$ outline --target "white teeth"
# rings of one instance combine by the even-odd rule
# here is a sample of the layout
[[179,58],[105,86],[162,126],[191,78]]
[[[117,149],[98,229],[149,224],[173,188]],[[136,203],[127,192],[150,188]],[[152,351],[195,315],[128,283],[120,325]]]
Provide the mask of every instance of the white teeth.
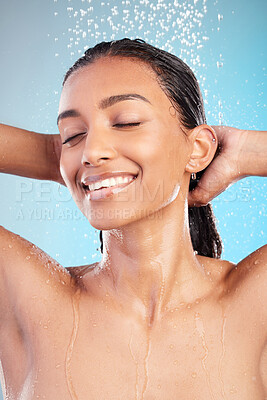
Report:
[[124,184],[130,182],[135,178],[133,177],[122,177],[121,176],[114,178],[114,177],[100,181],[92,183],[89,185],[88,186],[90,191],[96,190],[101,188],[102,187],[110,187],[119,185]]
[[118,181],[118,179],[112,178],[111,179],[107,179],[107,181],[109,181],[108,185],[109,187],[112,186],[116,186]]
[[[100,182],[97,182],[93,184],[94,188],[95,189],[93,190],[98,189],[104,184]],[[89,189],[90,187],[92,185],[89,185]]]
[[97,186],[96,189],[97,189],[102,186],[108,187],[110,182],[110,179],[106,179],[100,182],[97,182]]
[[[122,177],[118,177],[117,181],[118,181],[119,184],[123,184],[124,182],[124,178]],[[126,177],[126,182],[128,182],[128,180]]]

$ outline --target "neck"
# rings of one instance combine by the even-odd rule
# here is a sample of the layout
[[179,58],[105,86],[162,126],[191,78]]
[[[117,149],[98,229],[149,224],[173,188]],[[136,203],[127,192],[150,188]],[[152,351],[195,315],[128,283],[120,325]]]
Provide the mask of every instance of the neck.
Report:
[[177,202],[173,202],[148,218],[144,218],[119,228],[103,232],[103,241],[104,245],[103,258],[95,273],[106,274],[110,283],[110,288],[124,308],[127,307],[127,313],[132,312],[144,319],[151,325],[165,311],[182,303],[191,303],[201,296],[204,288],[208,286],[206,271],[199,261],[193,250],[190,236],[188,220],[188,208],[187,201],[183,201],[183,206],[177,207]]

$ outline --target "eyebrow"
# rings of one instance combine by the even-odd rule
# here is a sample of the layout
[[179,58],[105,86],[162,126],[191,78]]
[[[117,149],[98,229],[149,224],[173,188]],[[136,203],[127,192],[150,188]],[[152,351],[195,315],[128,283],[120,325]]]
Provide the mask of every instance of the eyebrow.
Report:
[[[119,102],[129,100],[135,100],[135,99],[144,101],[150,104],[152,103],[145,97],[141,95],[133,93],[131,93],[129,94],[116,95],[105,98],[100,101],[99,106],[100,109],[105,109]],[[74,109],[71,109],[64,111],[58,115],[57,122],[57,126],[61,120],[67,118],[74,117],[78,117],[82,115],[76,110]]]
[[79,117],[80,115],[80,114],[77,110],[73,109],[69,109],[69,110],[64,111],[58,115],[57,120],[57,126],[61,120],[66,118],[73,117]]
[[144,101],[151,104],[149,100],[143,96],[138,94],[132,93],[128,94],[117,95],[111,96],[107,98],[105,98],[100,102],[99,107],[101,109],[105,109],[113,105],[118,102],[129,100],[135,100],[135,99]]

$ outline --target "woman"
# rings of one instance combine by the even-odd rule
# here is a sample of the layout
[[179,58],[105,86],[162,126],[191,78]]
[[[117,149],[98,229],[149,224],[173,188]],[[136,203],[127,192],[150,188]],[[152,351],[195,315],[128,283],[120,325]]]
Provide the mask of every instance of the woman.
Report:
[[2,147],[1,168],[4,172],[65,183],[78,206],[93,227],[103,231],[102,260],[92,265],[65,269],[33,245],[5,229],[1,230],[1,353],[7,397],[17,399],[181,399],[224,399],[261,400],[267,396],[266,354],[266,269],[267,247],[263,246],[236,265],[220,259],[221,243],[215,226],[209,201],[232,183],[248,175],[266,176],[267,132],[245,131],[226,127],[212,128],[206,124],[202,100],[197,82],[189,67],[174,56],[138,40],[124,40],[100,44],[90,50],[66,73],[59,108],[58,121],[60,136],[36,134],[5,126],[1,127]]

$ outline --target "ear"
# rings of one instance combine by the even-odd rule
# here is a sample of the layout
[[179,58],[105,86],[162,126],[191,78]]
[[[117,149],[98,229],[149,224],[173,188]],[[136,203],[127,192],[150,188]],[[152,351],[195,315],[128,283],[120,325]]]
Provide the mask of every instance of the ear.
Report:
[[200,171],[206,168],[211,162],[215,154],[218,144],[218,140],[215,131],[210,126],[206,125],[199,125],[191,131],[188,135],[188,139],[190,140],[192,147],[190,158],[186,166],[185,170],[191,173]]

